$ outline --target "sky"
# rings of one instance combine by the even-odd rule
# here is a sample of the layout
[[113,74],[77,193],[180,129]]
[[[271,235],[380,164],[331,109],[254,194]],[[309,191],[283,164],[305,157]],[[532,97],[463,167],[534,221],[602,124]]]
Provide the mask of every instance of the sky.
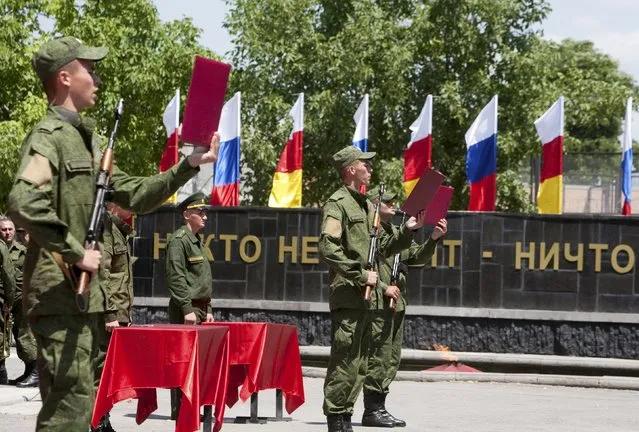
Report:
[[[639,82],[639,28],[636,24],[639,13],[639,0],[550,0],[549,2],[553,10],[542,26],[546,38],[559,41],[565,38],[593,41],[597,49],[608,54],[619,62],[621,70],[633,76],[635,81]],[[229,52],[232,47],[230,36],[222,26],[223,21],[228,8],[224,0],[153,0],[157,7],[162,20],[167,21],[191,16],[195,25],[204,30],[200,42],[220,55]],[[639,114],[635,113],[633,117],[633,137],[639,141]]]

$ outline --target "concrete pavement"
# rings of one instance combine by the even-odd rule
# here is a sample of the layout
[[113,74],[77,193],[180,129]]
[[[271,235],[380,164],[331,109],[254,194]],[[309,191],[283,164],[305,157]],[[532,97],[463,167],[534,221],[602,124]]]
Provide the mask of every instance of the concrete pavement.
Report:
[[[420,382],[404,380],[393,383],[387,406],[392,413],[406,420],[409,425],[402,431],[411,432],[436,431],[475,432],[549,431],[555,432],[627,432],[639,430],[639,392],[623,390],[470,381],[460,382]],[[323,379],[304,377],[306,403],[291,415],[293,421],[285,423],[270,422],[263,425],[233,424],[234,416],[249,416],[249,404],[238,404],[227,411],[223,431],[238,432],[248,431],[271,432],[288,431],[305,432],[326,431],[325,419],[321,412]],[[20,390],[10,386],[0,386],[0,432],[33,432],[37,413],[41,403],[37,389]],[[168,419],[169,405],[169,390],[158,390],[158,410],[141,426],[135,424],[135,401],[122,402],[115,406],[112,415],[112,422],[117,432],[130,432],[143,430],[174,431],[174,424]],[[274,390],[260,393],[260,416],[273,416],[275,409]],[[10,377],[20,375],[22,367],[14,352],[7,362]],[[357,403],[354,419],[356,431],[372,431],[359,425],[363,409],[361,399]]]

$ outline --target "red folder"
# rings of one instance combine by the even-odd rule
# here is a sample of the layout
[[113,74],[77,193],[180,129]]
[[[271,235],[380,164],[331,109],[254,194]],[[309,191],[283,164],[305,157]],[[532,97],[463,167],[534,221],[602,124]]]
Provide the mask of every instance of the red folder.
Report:
[[434,197],[426,209],[426,213],[425,224],[434,225],[441,219],[446,217],[454,192],[454,188],[449,186],[440,185]]
[[429,205],[437,193],[438,189],[445,179],[445,176],[436,170],[430,168],[425,170],[417,183],[411,193],[404,202],[401,209],[406,213],[412,216],[416,216],[421,210],[427,209]]
[[196,56],[187,98],[181,132],[181,140],[187,143],[209,147],[212,135],[218,130],[221,113],[223,107],[231,66],[205,57]]

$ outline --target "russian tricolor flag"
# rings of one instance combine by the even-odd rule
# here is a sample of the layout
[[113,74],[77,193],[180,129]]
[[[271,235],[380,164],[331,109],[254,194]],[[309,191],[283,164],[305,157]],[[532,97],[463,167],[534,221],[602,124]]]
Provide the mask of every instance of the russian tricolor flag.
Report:
[[410,195],[415,185],[426,169],[432,166],[432,98],[429,94],[419,116],[410,127],[411,133],[411,139],[406,150],[404,152],[404,185],[406,196]]
[[221,115],[219,130],[221,140],[218,158],[214,167],[214,179],[212,192],[210,201],[212,205],[221,206],[239,206],[239,191],[240,147],[241,125],[240,119],[241,105],[241,95],[238,91],[231,99],[224,104]]
[[369,95],[366,93],[354,116],[354,119],[356,127],[353,139],[352,144],[357,147],[363,152],[368,151],[368,128],[369,106]]
[[470,184],[470,197],[468,207],[468,211],[494,211],[496,199],[496,175],[498,98],[496,94],[492,99],[482,110],[465,135],[465,139],[467,146],[467,158],[466,165],[467,177]]
[[[164,172],[168,170],[178,162],[178,146],[179,138],[178,134],[179,126],[179,104],[180,102],[179,89],[177,89],[175,95],[168,104],[163,113],[163,123],[166,129],[167,135],[167,141],[166,146],[160,161],[159,171]],[[177,198],[177,193],[171,196],[166,202],[175,203]]]
[[627,102],[626,112],[623,127],[623,133],[620,137],[622,152],[622,160],[621,164],[622,176],[622,192],[623,196],[622,215],[631,215],[631,181],[633,161],[631,125],[632,121],[632,98],[629,98]]
[[540,118],[535,121],[535,126],[542,143],[542,161],[539,190],[537,197],[537,205],[539,214],[561,214],[563,207],[563,140],[564,118],[564,99],[562,95]]
[[272,189],[269,199],[269,207],[289,208],[302,206],[302,183],[303,149],[304,109],[304,94],[300,93],[296,102],[289,113],[293,120],[293,129],[281,154],[274,176]]

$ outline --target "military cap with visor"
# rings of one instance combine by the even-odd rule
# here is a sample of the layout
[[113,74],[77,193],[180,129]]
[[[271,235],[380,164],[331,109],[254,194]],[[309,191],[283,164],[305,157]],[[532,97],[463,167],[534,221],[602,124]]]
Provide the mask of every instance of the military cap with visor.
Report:
[[[374,201],[378,200],[379,198],[379,188],[380,187],[376,186],[369,191],[368,190],[366,194],[369,200]],[[393,193],[385,192],[382,197],[382,202],[387,203],[389,203],[395,200],[397,196],[397,194]]]
[[86,60],[99,61],[105,58],[108,52],[108,47],[90,47],[85,45],[80,39],[70,36],[66,36],[51,40],[45,43],[33,56],[31,62],[33,68],[43,82],[51,76],[62,67],[74,60]]
[[180,203],[178,207],[181,211],[185,211],[191,209],[195,209],[204,207],[208,205],[208,196],[201,192],[198,192],[188,197]]
[[357,147],[351,145],[344,148],[336,153],[332,157],[332,164],[335,169],[340,172],[357,160],[368,160],[373,159],[376,154],[375,152],[363,152]]

